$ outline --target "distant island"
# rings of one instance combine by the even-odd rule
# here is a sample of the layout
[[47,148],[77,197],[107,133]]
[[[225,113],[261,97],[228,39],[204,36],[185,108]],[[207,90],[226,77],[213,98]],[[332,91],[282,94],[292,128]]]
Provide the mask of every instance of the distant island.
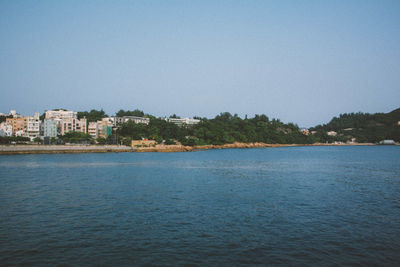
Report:
[[195,147],[218,146],[237,143],[289,144],[342,143],[376,143],[386,140],[400,141],[400,108],[388,113],[377,113],[373,114],[363,113],[346,113],[332,119],[329,123],[301,130],[295,123],[284,123],[277,119],[271,119],[265,115],[256,115],[251,118],[241,118],[236,114],[232,115],[228,112],[221,113],[212,119],[196,117],[192,118],[181,118],[175,114],[169,117],[159,118],[136,109],[131,111],[120,110],[113,116],[109,116],[102,110],[95,110],[76,112],[63,109],[48,110],[39,117],[38,113],[31,117],[19,115],[14,111],[7,114],[0,114],[0,144],[88,144],[137,146],[176,145]]

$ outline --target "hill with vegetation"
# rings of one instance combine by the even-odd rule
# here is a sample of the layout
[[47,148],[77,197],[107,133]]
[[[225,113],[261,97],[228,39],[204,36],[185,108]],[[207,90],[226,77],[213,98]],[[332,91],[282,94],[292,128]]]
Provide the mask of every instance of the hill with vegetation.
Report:
[[[315,137],[323,142],[344,141],[352,140],[354,137],[357,142],[378,142],[387,139],[394,140],[400,143],[400,127],[399,123],[400,119],[400,108],[387,113],[377,113],[373,114],[365,113],[348,113],[342,114],[338,117],[334,117],[329,123],[323,125],[319,125],[310,129],[312,131],[316,131]],[[336,132],[337,136],[329,136],[327,133],[331,131]]]
[[243,119],[236,115],[225,112],[212,119],[202,118],[199,124],[181,127],[162,119],[151,116],[149,125],[141,124],[136,124],[130,121],[121,125],[116,132],[120,138],[124,139],[127,144],[131,140],[146,138],[155,140],[158,142],[165,140],[167,144],[172,144],[178,141],[185,145],[206,145],[210,144],[215,145],[227,144],[237,142],[261,142],[273,144],[310,143],[317,141],[314,137],[305,135],[300,130],[298,126],[292,123],[285,124],[278,119],[274,119],[270,120],[266,115],[256,115],[252,118],[247,118]]

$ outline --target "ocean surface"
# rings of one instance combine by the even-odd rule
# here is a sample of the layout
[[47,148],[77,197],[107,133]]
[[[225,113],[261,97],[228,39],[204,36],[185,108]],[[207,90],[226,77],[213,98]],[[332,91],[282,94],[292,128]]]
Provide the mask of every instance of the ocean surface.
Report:
[[20,155],[0,156],[0,265],[154,265],[158,266],[197,265],[323,265],[398,266],[400,262],[400,146],[366,146],[362,147],[301,147],[213,150],[182,153],[129,153]]

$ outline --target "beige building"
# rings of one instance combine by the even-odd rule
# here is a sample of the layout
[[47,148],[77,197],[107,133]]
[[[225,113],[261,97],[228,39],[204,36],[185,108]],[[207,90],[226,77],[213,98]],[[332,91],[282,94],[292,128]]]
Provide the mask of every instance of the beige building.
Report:
[[15,117],[13,118],[6,118],[6,123],[10,125],[11,125],[13,135],[16,136],[17,131],[19,136],[23,135],[25,135],[21,132],[26,133],[27,127],[27,119],[23,117]]
[[58,110],[47,110],[45,113],[45,117],[46,119],[61,120],[66,120],[77,119],[77,112],[65,110],[60,109]]
[[61,122],[61,135],[65,135],[66,133],[74,131],[77,132],[87,133],[87,122],[86,118],[83,118],[79,120],[75,118],[71,119],[63,120]]
[[97,137],[104,138],[106,138],[112,134],[112,129],[114,125],[114,123],[110,116],[109,118],[104,118],[100,121],[97,121]]
[[92,138],[96,139],[98,137],[98,133],[97,122],[89,122],[88,127],[88,133]]

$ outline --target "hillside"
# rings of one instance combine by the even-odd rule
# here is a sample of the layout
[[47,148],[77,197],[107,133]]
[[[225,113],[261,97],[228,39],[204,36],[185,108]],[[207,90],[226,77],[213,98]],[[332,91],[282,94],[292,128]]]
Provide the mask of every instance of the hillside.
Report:
[[[334,117],[328,124],[319,125],[310,129],[312,131],[316,131],[315,135],[323,141],[347,141],[355,138],[357,142],[378,142],[385,139],[390,139],[400,142],[400,127],[399,123],[400,119],[400,108],[387,113],[377,113],[373,114],[365,113],[348,113],[342,114],[338,117]],[[332,131],[336,132],[337,136],[329,136],[328,133]]]

